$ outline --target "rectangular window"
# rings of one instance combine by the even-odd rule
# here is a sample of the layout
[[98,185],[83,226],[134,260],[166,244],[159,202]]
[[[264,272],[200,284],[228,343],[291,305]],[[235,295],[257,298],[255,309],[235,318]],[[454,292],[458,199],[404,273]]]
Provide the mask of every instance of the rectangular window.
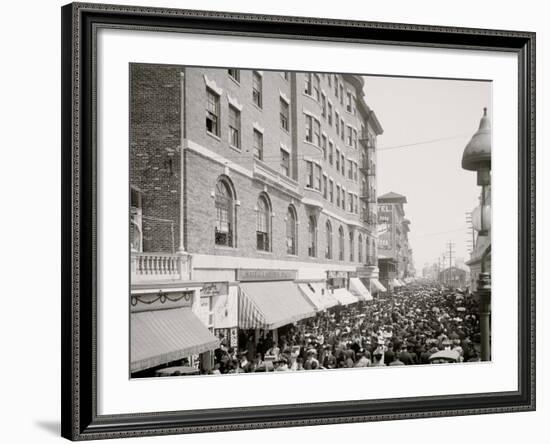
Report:
[[289,153],[282,149],[280,151],[280,161],[281,173],[286,176],[290,176],[290,158]]
[[240,143],[240,111],[236,108],[230,105],[229,106],[229,141],[230,145],[236,148],[240,148],[241,144]]
[[332,204],[334,201],[334,184],[332,180],[330,180],[329,183],[329,200]]
[[305,114],[305,140],[308,142],[312,143],[313,141],[313,117],[309,115]]
[[357,130],[353,129],[353,145],[356,150],[358,148],[357,141],[358,137]]
[[313,78],[313,94],[312,94],[315,99],[315,100],[319,101],[320,99],[320,79],[318,75],[314,73]]
[[260,108],[262,108],[262,77],[259,73],[254,71],[253,74],[253,86],[252,93],[253,103],[257,105]]
[[327,74],[327,79],[329,87],[332,87],[332,76],[331,74]]
[[340,101],[341,105],[345,104],[344,103],[344,91],[343,84],[341,84],[339,85]]
[[337,99],[339,96],[339,84],[338,86],[339,81],[337,75],[335,75],[334,78],[334,84],[335,88],[334,92]]
[[304,93],[310,96],[312,96],[312,74],[310,73],[306,73],[304,76]]
[[323,176],[323,195],[324,199],[327,199],[328,195],[328,180],[327,176]]
[[341,173],[344,177],[345,175],[345,160],[343,152],[341,155]]
[[353,180],[353,162],[354,161],[350,160],[348,162],[348,178],[351,180]]
[[340,119],[340,126],[341,132],[340,130],[341,140],[344,141],[345,139],[345,123],[343,119]]
[[315,164],[315,188],[317,191],[321,191],[322,177],[322,170],[320,165]]
[[342,194],[341,205],[342,209],[346,210],[346,194],[345,189],[342,189]]
[[338,184],[336,187],[336,203],[337,207],[340,207],[340,187]]
[[321,130],[320,123],[318,120],[314,119],[314,136],[315,136],[314,140],[315,144],[319,147],[321,147]]
[[347,145],[349,146],[353,146],[353,130],[351,126],[347,126]]
[[281,126],[284,130],[288,132],[289,130],[289,105],[286,101],[281,98],[280,99],[280,122]]
[[219,137],[220,133],[219,120],[220,111],[219,106],[220,99],[218,94],[209,89],[207,89],[206,125],[206,130],[210,133],[215,135]]
[[333,142],[330,141],[329,144],[329,152],[328,156],[329,164],[332,165],[333,165],[333,155],[334,147]]
[[284,79],[288,81],[290,77],[290,73],[288,71],[284,71],[282,74]]
[[348,91],[347,94],[347,99],[346,108],[347,112],[352,113],[352,106],[353,98],[352,93]]
[[358,179],[358,167],[357,163],[355,163],[353,164],[354,172],[354,179],[357,183]]
[[314,177],[313,176],[313,163],[310,161],[306,161],[307,169],[307,182],[306,187],[311,188],[313,188]]
[[336,110],[335,112],[335,126],[336,134],[339,135],[340,131],[340,123],[339,114]]
[[327,156],[327,138],[323,133],[322,138],[322,144],[323,158],[326,162]]
[[333,118],[333,110],[331,102],[329,100],[328,105],[327,113],[328,115],[328,123],[331,127],[332,126]]
[[339,171],[340,171],[340,154],[338,149],[336,149],[336,170]]
[[354,205],[355,210],[355,214],[358,214],[359,213],[358,196],[356,195],[354,196],[355,202],[355,207]]
[[353,213],[354,211],[354,200],[353,195],[350,191],[348,194],[349,206],[349,212]]
[[240,70],[238,69],[228,69],[228,73],[230,77],[234,79],[236,82],[240,82]]
[[327,116],[327,103],[325,94],[322,94],[321,97],[321,114],[323,118],[326,118]]
[[263,160],[263,134],[257,130],[255,128],[253,131],[254,155],[258,160]]

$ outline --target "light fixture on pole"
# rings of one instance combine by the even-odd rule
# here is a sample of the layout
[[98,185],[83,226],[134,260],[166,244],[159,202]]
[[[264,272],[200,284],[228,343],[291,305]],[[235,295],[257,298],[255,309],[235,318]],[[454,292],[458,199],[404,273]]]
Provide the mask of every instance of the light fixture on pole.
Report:
[[[480,239],[489,236],[491,225],[491,210],[490,205],[487,201],[491,179],[491,153],[492,149],[491,136],[491,124],[487,114],[487,110],[485,107],[478,131],[474,134],[463,152],[462,165],[463,169],[477,172],[477,185],[481,187],[480,205],[474,211],[472,215],[472,222],[478,234],[477,245],[485,245]],[[491,249],[489,239],[481,254],[481,270],[478,277],[477,286],[477,293],[480,299],[481,358],[482,362],[491,360],[490,341],[491,291],[491,280],[490,273],[486,269],[485,261]]]

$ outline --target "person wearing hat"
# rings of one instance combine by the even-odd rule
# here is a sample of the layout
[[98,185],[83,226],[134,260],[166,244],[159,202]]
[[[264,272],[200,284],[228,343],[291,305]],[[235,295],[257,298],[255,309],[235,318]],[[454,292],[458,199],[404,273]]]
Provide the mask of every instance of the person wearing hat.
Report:
[[305,362],[304,363],[304,369],[309,370],[314,370],[319,368],[319,362],[316,358],[316,354],[317,354],[316,350],[312,348],[309,348],[307,352],[307,358]]
[[399,355],[399,360],[405,364],[406,365],[414,365],[415,361],[411,351],[412,345],[402,347],[401,352]]
[[374,367],[381,366],[386,366],[384,358],[385,353],[383,345],[379,345],[375,350],[373,354],[372,366]]
[[387,348],[384,353],[384,364],[386,365],[390,365],[390,363],[394,360],[395,356],[394,350],[394,346],[393,342],[390,341],[387,346]]
[[323,367],[327,369],[333,369],[337,367],[337,363],[336,358],[333,354],[330,346],[326,346],[325,349],[325,357],[323,361]]

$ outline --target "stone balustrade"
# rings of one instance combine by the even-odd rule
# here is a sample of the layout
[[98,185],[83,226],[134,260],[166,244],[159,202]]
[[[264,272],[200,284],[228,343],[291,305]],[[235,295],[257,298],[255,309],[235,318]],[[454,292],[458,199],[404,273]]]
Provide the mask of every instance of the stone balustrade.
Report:
[[139,252],[132,252],[131,259],[131,284],[149,281],[176,281],[181,280],[183,281],[190,280],[191,268],[191,256],[187,254],[171,253]]

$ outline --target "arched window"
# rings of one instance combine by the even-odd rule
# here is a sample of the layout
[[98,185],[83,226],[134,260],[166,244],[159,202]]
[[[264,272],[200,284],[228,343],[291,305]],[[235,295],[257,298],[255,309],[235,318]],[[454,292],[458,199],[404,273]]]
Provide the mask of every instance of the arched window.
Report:
[[215,195],[216,221],[215,230],[215,244],[231,247],[235,247],[235,196],[231,184],[227,178],[219,178],[216,184]]
[[339,260],[343,261],[344,259],[344,231],[342,226],[340,226],[338,235],[339,237]]
[[316,257],[317,253],[317,222],[315,216],[310,216],[308,222],[309,245],[308,246],[308,255],[311,257]]
[[349,246],[350,262],[353,262],[354,260],[354,234],[351,230],[349,233]]
[[359,234],[358,239],[358,262],[361,263],[363,262],[363,254],[362,256],[363,248],[363,239],[361,234]]
[[297,221],[296,212],[293,206],[291,204],[288,208],[286,223],[286,232],[287,250],[287,254],[296,255],[297,253]]
[[326,225],[326,243],[325,258],[327,259],[331,259],[333,258],[332,249],[332,228],[331,224],[329,220],[327,220]]
[[271,244],[270,240],[271,228],[271,207],[268,198],[265,194],[261,194],[258,199],[256,208],[257,220],[256,230],[257,238],[257,249],[263,251],[271,251]]

